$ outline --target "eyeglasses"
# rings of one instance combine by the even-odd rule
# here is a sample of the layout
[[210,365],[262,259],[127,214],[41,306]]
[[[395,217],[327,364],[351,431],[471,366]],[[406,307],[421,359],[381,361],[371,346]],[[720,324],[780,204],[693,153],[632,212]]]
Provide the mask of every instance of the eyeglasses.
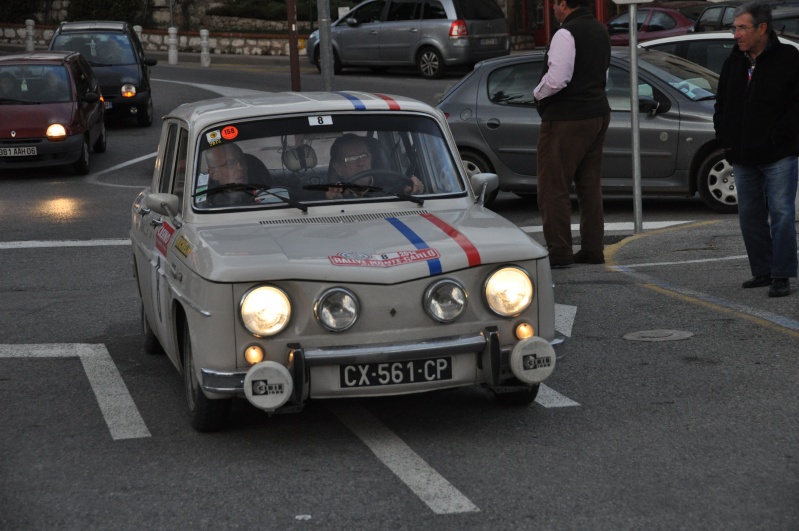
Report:
[[366,152],[361,154],[344,157],[343,162],[348,163],[371,159],[372,156],[371,153]]
[[237,165],[241,163],[241,160],[236,159],[226,161],[222,164],[208,168],[209,174],[215,172],[219,169],[224,167],[225,169],[230,170],[234,168]]
[[729,27],[730,33],[734,35],[739,32],[745,32],[750,29],[752,29],[760,25],[761,24],[756,24],[752,26],[739,25],[737,26],[731,26]]

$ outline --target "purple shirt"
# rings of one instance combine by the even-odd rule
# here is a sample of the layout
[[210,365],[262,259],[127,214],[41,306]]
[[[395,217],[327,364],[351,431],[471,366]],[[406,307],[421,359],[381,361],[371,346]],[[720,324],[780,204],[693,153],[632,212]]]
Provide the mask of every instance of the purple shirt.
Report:
[[574,39],[571,33],[565,29],[559,29],[553,36],[547,55],[549,69],[533,92],[535,100],[540,100],[556,93],[566,87],[571,80],[573,75],[576,51]]

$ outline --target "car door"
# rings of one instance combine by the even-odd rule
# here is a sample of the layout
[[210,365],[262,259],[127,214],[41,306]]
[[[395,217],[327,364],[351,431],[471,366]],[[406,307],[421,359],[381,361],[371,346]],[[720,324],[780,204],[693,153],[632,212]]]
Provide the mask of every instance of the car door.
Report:
[[[139,211],[141,218],[135,226],[139,243],[135,245],[137,272],[144,309],[149,324],[168,352],[172,352],[168,345],[176,344],[171,336],[174,327],[170,326],[170,285],[179,273],[174,254],[173,245],[180,237],[180,225],[168,216],[163,216],[140,206]],[[167,124],[161,143],[163,150],[158,156],[152,189],[158,192],[178,195],[182,202],[187,156],[188,131],[177,122]],[[174,216],[179,220],[183,211],[177,211]]]
[[102,101],[86,101],[85,97],[93,88],[92,82],[94,81],[94,88],[98,90],[99,96],[99,88],[90,69],[86,70],[79,65],[77,61],[69,62],[70,75],[73,79],[75,85],[77,106],[78,112],[80,116],[80,123],[89,131],[90,137],[90,145],[93,145],[101,132],[98,126],[102,123],[103,117]]
[[421,12],[422,3],[418,0],[391,0],[389,4],[386,17],[380,28],[379,39],[380,60],[387,63],[404,63],[413,62],[414,51],[420,38]]
[[[607,89],[608,99],[611,109],[611,119],[604,145],[602,174],[604,187],[618,187],[629,189],[632,183],[632,149],[630,99],[630,79],[629,64],[625,63],[611,63],[609,71]],[[641,174],[643,185],[657,186],[653,182],[671,177],[675,170],[680,127],[678,106],[673,104],[670,111],[653,115],[639,113],[639,127]],[[639,98],[653,97],[661,102],[668,98],[643,76],[639,74]]]
[[341,62],[345,64],[379,63],[379,41],[383,12],[386,4],[385,0],[374,0],[350,12],[335,25],[333,38],[338,45],[338,51]]
[[512,171],[524,175],[534,175],[536,171],[536,149],[541,120],[534,104],[533,91],[540,79],[544,59],[535,60],[520,62],[496,68],[486,74],[486,79],[479,85],[487,88],[478,92],[477,103],[477,125],[484,139],[499,159]]

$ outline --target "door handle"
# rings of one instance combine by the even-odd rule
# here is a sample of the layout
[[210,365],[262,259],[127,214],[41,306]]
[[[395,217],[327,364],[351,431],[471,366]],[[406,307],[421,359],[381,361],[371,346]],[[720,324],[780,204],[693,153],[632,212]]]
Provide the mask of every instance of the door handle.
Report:
[[497,129],[501,124],[500,120],[495,118],[494,118],[487,120],[486,126],[490,129]]

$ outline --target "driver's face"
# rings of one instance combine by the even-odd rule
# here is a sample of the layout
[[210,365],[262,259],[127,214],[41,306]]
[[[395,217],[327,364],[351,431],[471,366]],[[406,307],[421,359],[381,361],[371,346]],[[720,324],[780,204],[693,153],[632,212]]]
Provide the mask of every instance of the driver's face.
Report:
[[[365,144],[361,142],[353,143],[342,146],[341,153],[342,160],[334,163],[336,172],[342,180],[346,180],[360,172],[371,169],[371,156]],[[356,184],[368,184],[360,182]],[[363,179],[368,179],[368,176]]]

